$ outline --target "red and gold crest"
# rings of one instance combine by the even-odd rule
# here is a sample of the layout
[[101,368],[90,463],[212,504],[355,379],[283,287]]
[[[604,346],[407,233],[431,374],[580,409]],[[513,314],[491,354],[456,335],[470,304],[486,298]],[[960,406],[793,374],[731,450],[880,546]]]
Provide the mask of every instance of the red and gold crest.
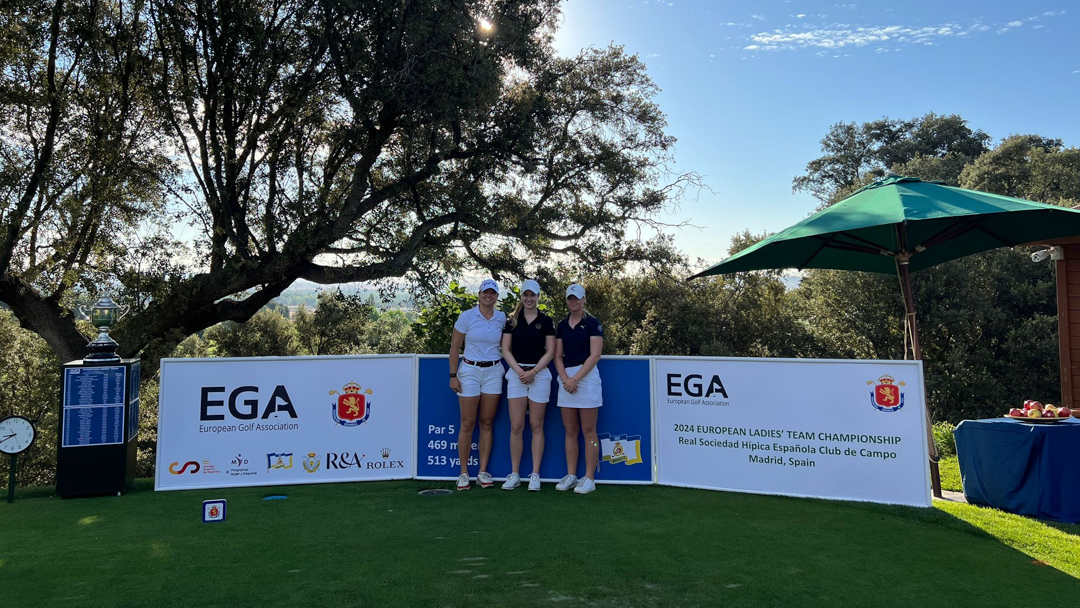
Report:
[[330,390],[330,395],[339,395],[334,410],[334,418],[336,422],[344,426],[356,426],[365,422],[370,417],[370,400],[368,396],[372,394],[371,388],[364,390],[358,383],[350,382],[343,386],[342,393]]
[[[904,382],[898,382],[892,377],[887,374],[879,377],[872,393],[872,405],[877,409],[883,411],[896,411],[903,407],[904,401],[904,394],[900,387],[906,386]],[[874,384],[874,381],[868,381],[867,384]]]

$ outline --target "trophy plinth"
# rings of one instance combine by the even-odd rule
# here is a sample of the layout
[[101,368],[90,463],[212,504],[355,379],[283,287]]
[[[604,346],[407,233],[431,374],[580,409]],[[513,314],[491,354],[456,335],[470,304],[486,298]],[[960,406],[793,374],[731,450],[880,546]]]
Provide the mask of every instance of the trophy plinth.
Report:
[[118,345],[109,335],[109,330],[118,320],[120,316],[120,307],[107,297],[101,297],[90,309],[90,321],[99,331],[98,336],[88,344],[89,353],[82,361],[95,363],[110,362],[120,362],[121,358],[116,352]]

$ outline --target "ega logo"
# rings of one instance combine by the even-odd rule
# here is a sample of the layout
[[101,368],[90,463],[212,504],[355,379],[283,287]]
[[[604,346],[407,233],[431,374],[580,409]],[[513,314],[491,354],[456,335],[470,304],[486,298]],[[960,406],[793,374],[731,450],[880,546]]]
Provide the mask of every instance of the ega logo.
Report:
[[680,374],[667,374],[667,396],[679,397],[683,396],[696,397],[710,397],[715,394],[719,394],[726,398],[730,398],[719,376],[713,375],[707,386],[703,383],[703,376],[698,374],[692,374],[684,376]]
[[[229,394],[227,408],[230,415],[235,418],[243,420],[251,420],[259,417],[260,402],[258,398],[259,387],[254,386],[242,386],[235,389]],[[284,385],[277,385],[262,410],[261,419],[268,419],[271,415],[284,414],[291,418],[298,418],[290,397]],[[226,406],[225,400],[210,399],[214,393],[225,393],[226,387],[220,386],[201,388],[200,421],[216,421],[225,420],[225,414],[210,410]],[[247,394],[255,395],[255,398],[240,398]]]

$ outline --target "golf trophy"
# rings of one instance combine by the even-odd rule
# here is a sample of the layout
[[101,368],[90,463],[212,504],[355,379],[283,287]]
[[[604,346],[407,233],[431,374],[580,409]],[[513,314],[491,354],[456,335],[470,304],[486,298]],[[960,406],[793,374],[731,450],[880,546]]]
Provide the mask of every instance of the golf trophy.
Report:
[[57,494],[63,498],[85,496],[121,494],[131,487],[135,473],[139,419],[140,362],[138,358],[122,359],[117,353],[118,344],[108,334],[125,312],[110,298],[102,297],[87,311],[80,306],[80,311],[89,318],[99,335],[87,345],[89,352],[83,359],[69,362],[62,366],[61,409],[56,484]]
[[[98,336],[88,344],[89,353],[83,360],[88,362],[103,363],[118,362],[122,359],[115,353],[118,345],[109,335],[110,328],[121,318],[126,311],[122,312],[120,307],[108,297],[102,297],[91,307],[89,317],[92,324],[99,332]],[[85,310],[80,309],[85,315]]]

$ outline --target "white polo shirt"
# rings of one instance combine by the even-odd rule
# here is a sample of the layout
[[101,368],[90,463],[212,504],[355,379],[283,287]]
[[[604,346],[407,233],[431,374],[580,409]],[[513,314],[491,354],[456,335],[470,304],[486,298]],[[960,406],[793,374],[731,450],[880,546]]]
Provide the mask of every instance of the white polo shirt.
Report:
[[466,335],[463,357],[475,362],[501,360],[500,348],[503,329],[506,323],[506,314],[495,309],[490,320],[485,318],[480,312],[478,306],[461,313],[454,325],[454,329]]

